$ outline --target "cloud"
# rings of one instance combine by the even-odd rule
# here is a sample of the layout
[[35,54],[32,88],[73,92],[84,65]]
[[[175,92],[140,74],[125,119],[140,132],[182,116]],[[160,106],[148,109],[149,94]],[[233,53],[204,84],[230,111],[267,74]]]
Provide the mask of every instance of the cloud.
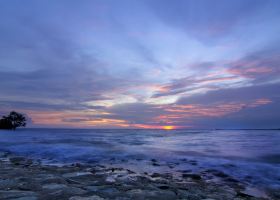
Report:
[[219,87],[219,85],[229,82],[231,83],[235,81],[239,81],[238,77],[234,76],[228,76],[224,77],[211,77],[199,78],[187,77],[175,80],[174,80],[169,84],[165,85],[161,87],[159,92],[155,93],[152,97],[154,98],[178,94],[189,92],[200,89],[211,90],[220,88]]
[[[280,111],[278,106],[280,102],[280,97],[277,92],[279,88],[280,84],[271,84],[269,85],[255,86],[239,88],[234,88],[222,89],[188,97],[181,97],[176,103],[163,105],[148,104],[138,103],[124,104],[113,106],[105,110],[109,113],[107,117],[111,117],[124,120],[128,123],[130,127],[147,125],[151,127],[162,126],[168,124],[180,127],[191,127],[196,128],[200,127],[211,128],[228,128],[232,122],[233,127],[240,128],[252,128],[256,127],[261,128],[275,128],[280,123],[274,119],[278,119],[280,115]],[[259,112],[260,109],[264,115],[263,120],[268,121],[270,118],[270,123],[262,124],[263,123],[258,124],[262,116]],[[242,123],[238,123],[240,120],[241,113],[245,113],[243,119]],[[211,124],[210,122],[216,122]]]
[[[19,0],[0,2],[0,44],[0,114],[15,109],[26,113],[33,118],[34,126],[125,127],[138,128],[161,127],[167,124],[179,127],[215,127],[228,125],[232,121],[235,125],[243,119],[244,127],[258,125],[262,118],[257,111],[265,114],[267,122],[264,126],[276,126],[279,97],[276,95],[279,88],[279,48],[275,46],[278,42],[279,1],[236,1],[228,3],[221,1],[188,1],[175,0],[172,4],[168,1],[125,1],[121,3],[113,1],[86,1],[79,3],[72,1],[51,1],[46,3],[29,0],[23,5]],[[242,118],[240,113],[248,118]]]
[[245,1],[239,0],[232,2],[225,2],[221,0],[208,1],[198,0],[185,1],[183,0],[174,0],[171,5],[168,1],[156,0],[151,1],[146,1],[161,20],[170,26],[172,26],[184,30],[189,35],[207,44],[207,43],[213,45],[215,42],[220,41],[227,37],[239,26],[246,22],[254,20],[255,15],[259,14],[269,5],[271,9],[278,4],[277,1],[268,1],[270,2],[249,0]]
[[279,80],[280,70],[279,66],[280,64],[280,58],[279,56],[280,50],[277,48],[270,47],[269,49],[266,49],[259,51],[254,52],[238,60],[230,62],[228,66],[227,70],[230,74],[242,77],[247,78],[253,79],[256,84],[265,83],[266,81]]

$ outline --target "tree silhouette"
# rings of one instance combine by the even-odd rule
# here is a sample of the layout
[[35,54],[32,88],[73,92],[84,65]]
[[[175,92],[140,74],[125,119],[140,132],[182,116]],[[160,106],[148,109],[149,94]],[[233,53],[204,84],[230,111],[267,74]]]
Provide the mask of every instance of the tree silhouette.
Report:
[[10,121],[6,119],[2,118],[1,120],[0,118],[0,129],[13,129],[13,127],[11,121]]
[[3,116],[3,117],[0,121],[0,129],[11,129],[15,130],[18,127],[25,127],[26,125],[26,119],[24,115],[16,112],[14,111],[13,111],[7,116]]

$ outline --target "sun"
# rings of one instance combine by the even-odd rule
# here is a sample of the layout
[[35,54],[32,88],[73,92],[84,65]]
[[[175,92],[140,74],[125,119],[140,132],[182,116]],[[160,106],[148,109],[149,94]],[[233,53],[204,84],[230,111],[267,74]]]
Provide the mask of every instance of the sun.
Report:
[[163,126],[163,129],[166,130],[172,130],[176,128],[173,126]]

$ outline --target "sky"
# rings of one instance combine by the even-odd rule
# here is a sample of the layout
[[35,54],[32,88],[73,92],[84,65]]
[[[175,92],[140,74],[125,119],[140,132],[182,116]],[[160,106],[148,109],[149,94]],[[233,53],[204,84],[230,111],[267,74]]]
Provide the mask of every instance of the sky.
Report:
[[0,0],[0,114],[4,115],[13,110],[27,114],[29,127],[106,128],[270,128],[280,128],[280,0],[274,0],[117,0],[24,0]]

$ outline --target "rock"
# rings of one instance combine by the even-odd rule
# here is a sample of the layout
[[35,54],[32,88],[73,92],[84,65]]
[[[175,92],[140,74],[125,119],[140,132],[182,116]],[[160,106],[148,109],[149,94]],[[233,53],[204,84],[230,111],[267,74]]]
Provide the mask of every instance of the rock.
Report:
[[63,189],[67,187],[68,186],[64,184],[60,184],[52,183],[50,184],[46,184],[42,186],[43,189],[54,190],[58,190]]
[[23,183],[19,183],[17,187],[17,188],[21,190],[34,191],[34,190],[37,191],[42,189],[41,185],[37,183],[33,182],[21,182]]
[[105,196],[110,199],[112,199],[117,196],[120,196],[121,194],[119,190],[113,187],[108,187],[110,188],[106,188],[99,190],[98,190],[96,194],[103,196]]
[[74,195],[82,195],[87,193],[88,191],[85,190],[77,187],[66,187],[68,188],[64,188],[63,191],[62,189],[63,193]]
[[249,198],[254,197],[252,195],[241,192],[238,192],[237,195],[239,197],[245,198]]
[[165,190],[169,189],[169,186],[165,185],[161,185],[157,187],[160,189]]
[[49,178],[45,178],[42,180],[42,184],[48,184],[52,183],[61,184],[67,184],[67,181],[64,179],[60,177],[47,177]]
[[116,182],[115,178],[114,178],[110,176],[108,176],[105,181],[108,183],[115,183]]
[[24,197],[15,198],[12,200],[35,200],[39,199],[35,196],[28,196]]
[[35,193],[35,192],[28,191],[12,190],[6,191],[0,190],[0,199],[5,199],[18,198],[25,197],[36,196]]
[[95,195],[87,197],[74,196],[69,198],[69,200],[105,200],[105,199],[99,196]]
[[4,151],[0,151],[0,158],[5,157],[7,157],[9,154],[9,152]]
[[162,175],[158,173],[154,173],[150,176],[153,178],[156,178],[161,176]]
[[82,164],[80,163],[73,163],[71,166],[79,168],[83,167],[82,166]]
[[13,157],[9,158],[11,163],[13,163],[15,165],[21,165],[25,164],[27,160],[23,157],[18,157],[20,156],[16,157]]
[[230,176],[224,173],[225,172],[218,171],[216,172],[213,173],[213,174],[218,177],[225,178],[229,177]]
[[259,190],[260,189],[249,187],[247,187],[244,191],[240,192],[246,195],[258,198],[268,198],[268,197],[264,192]]
[[233,178],[229,177],[225,178],[225,181],[232,183],[238,183],[239,181]]
[[0,178],[0,190],[2,189],[6,189],[4,190],[11,188],[16,188],[18,183],[18,181],[13,179],[14,180],[10,179],[6,179],[2,180]]
[[191,160],[187,162],[192,165],[197,165],[197,161],[195,160]]
[[196,174],[185,173],[181,175],[183,176],[181,177],[186,178],[190,178],[194,180],[201,180],[202,179],[200,175]]
[[106,188],[107,186],[102,185],[100,186],[86,186],[85,189],[89,190],[87,191],[96,192]]
[[71,178],[79,176],[89,175],[93,175],[92,174],[91,172],[73,172],[69,173],[63,174],[63,177],[66,178]]
[[132,190],[131,190],[126,193],[130,199],[154,199],[167,200],[171,200],[176,199],[176,196],[174,192],[170,191],[166,191],[148,190],[134,189]]
[[193,194],[188,194],[186,198],[184,199],[187,200],[201,200],[202,199],[199,195]]

